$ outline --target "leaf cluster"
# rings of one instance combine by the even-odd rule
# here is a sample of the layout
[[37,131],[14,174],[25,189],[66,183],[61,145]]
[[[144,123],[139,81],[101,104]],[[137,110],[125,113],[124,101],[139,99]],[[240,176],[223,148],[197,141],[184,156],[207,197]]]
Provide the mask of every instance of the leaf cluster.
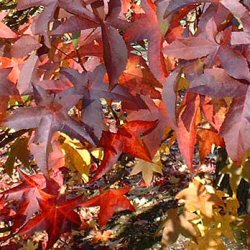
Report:
[[[0,135],[2,175],[16,176],[17,184],[3,182],[0,195],[0,220],[4,223],[0,241],[9,243],[13,239],[32,239],[34,233],[44,231],[48,234],[43,243],[44,249],[50,249],[59,239],[75,230],[86,230],[91,224],[88,217],[80,215],[90,207],[99,206],[98,218],[100,228],[104,228],[115,212],[135,209],[127,196],[133,185],[118,177],[114,184],[107,181],[109,174],[120,166],[123,176],[142,174],[143,180],[140,185],[158,185],[154,181],[156,176],[167,179],[163,158],[171,154],[171,148],[177,144],[184,164],[191,177],[215,173],[215,166],[208,161],[215,148],[225,148],[232,164],[222,171],[230,173],[234,195],[241,178],[249,180],[247,173],[250,143],[250,70],[250,21],[248,1],[232,0],[186,0],[182,1],[166,0],[132,0],[20,0],[1,2],[0,11]],[[185,212],[180,215],[174,211],[169,212],[171,218],[179,222],[175,226],[172,221],[166,223],[172,231],[168,235],[167,243],[174,241],[180,232],[195,239],[189,249],[197,249],[205,244],[199,237],[205,235],[214,247],[222,244],[218,238],[222,235],[232,239],[232,234],[224,230],[237,216],[237,211],[232,214],[225,209],[225,200],[216,190],[212,194],[203,183],[194,178],[189,187],[178,194],[177,199],[185,199]],[[136,159],[135,168],[128,170],[125,159]],[[13,19],[12,7],[20,13]],[[212,226],[211,217],[217,224]]]

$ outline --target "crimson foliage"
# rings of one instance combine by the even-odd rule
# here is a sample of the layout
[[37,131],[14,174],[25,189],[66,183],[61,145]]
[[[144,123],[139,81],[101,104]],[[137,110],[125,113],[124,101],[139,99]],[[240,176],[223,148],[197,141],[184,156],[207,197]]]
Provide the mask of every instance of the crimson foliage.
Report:
[[[124,153],[151,162],[170,128],[175,133],[180,151],[187,165],[194,175],[198,168],[194,163],[194,152],[199,144],[200,165],[210,152],[212,144],[226,148],[230,158],[240,166],[250,145],[250,92],[249,88],[250,74],[249,70],[250,54],[250,28],[249,5],[247,1],[231,0],[143,0],[139,1],[121,0],[18,0],[17,10],[42,6],[37,13],[15,32],[0,21],[1,52],[0,81],[0,123],[3,128],[8,128],[14,134],[20,130],[23,138],[28,138],[27,146],[38,168],[34,167],[32,176],[26,174],[27,167],[22,164],[19,170],[21,181],[17,186],[8,189],[1,193],[0,207],[2,212],[0,218],[11,226],[11,231],[3,240],[9,239],[17,234],[29,236],[38,231],[46,230],[48,234],[47,249],[52,247],[61,234],[81,227],[81,218],[74,208],[101,205],[99,219],[101,226],[105,225],[116,210],[135,210],[124,195],[129,191],[131,187],[125,187],[120,190],[111,189],[89,199],[83,195],[69,198],[69,187],[62,191],[66,176],[64,156],[62,152],[60,132],[79,140],[83,148],[90,150],[103,147],[103,159],[98,159],[92,155],[91,162],[97,169],[92,169],[89,184],[81,182],[82,186],[91,187],[95,184],[99,188],[100,179],[111,170]],[[19,154],[15,151],[16,157],[24,164]],[[7,14],[2,12],[0,15],[1,21]],[[6,145],[4,136],[1,140],[1,145]],[[11,205],[14,201],[17,206],[14,210]],[[113,108],[119,102],[118,109]],[[31,159],[25,162],[31,164]],[[24,144],[17,144],[17,148]]]

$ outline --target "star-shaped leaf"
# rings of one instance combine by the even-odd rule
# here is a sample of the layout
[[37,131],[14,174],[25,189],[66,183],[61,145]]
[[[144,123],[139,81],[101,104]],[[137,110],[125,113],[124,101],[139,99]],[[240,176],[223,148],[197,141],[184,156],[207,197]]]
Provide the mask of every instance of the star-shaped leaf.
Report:
[[229,180],[233,193],[236,194],[237,192],[238,187],[240,183],[241,179],[245,179],[249,184],[250,182],[250,160],[248,159],[240,166],[238,166],[232,163],[232,162],[225,166],[221,171],[222,174],[229,174],[230,178]]
[[17,130],[23,129],[36,128],[35,132],[30,142],[30,149],[35,158],[36,161],[42,172],[47,175],[49,170],[48,165],[48,161],[51,139],[53,135],[56,131],[61,131],[66,133],[73,137],[75,137],[82,141],[86,140],[91,143],[95,144],[94,139],[90,136],[91,130],[87,131],[86,126],[73,120],[67,113],[71,107],[73,107],[82,96],[75,94],[73,89],[62,91],[57,94],[50,94],[42,88],[37,85],[34,89],[35,99],[38,104],[34,107],[26,107],[20,108],[14,111],[2,125],[13,128]]
[[100,98],[104,98],[111,99],[117,101],[122,101],[123,108],[127,109],[134,109],[145,108],[147,107],[140,97],[137,95],[135,96],[131,95],[127,89],[119,85],[115,86],[112,90],[109,89],[109,85],[105,83],[103,79],[106,72],[104,65],[100,65],[93,72],[85,73],[80,73],[73,69],[68,68],[62,70],[62,74],[66,76],[75,86],[76,93],[81,94],[84,102],[83,117],[83,121],[87,124],[94,129],[94,133],[99,139],[104,128],[102,105],[101,106]]
[[211,218],[213,215],[213,206],[218,205],[222,205],[223,207],[223,202],[216,194],[208,192],[207,187],[197,178],[196,178],[189,184],[188,188],[185,189],[181,191],[176,195],[176,199],[181,200],[179,199],[183,199],[185,203],[185,207],[187,211],[192,212],[194,212],[198,210],[204,215],[207,217]]
[[67,11],[78,15],[89,20],[96,20],[96,19],[92,12],[85,8],[80,0],[69,1],[65,0],[19,0],[17,6],[18,10],[23,10],[28,8],[40,6],[40,5],[44,6],[44,11],[40,14],[38,19],[35,24],[34,29],[34,33],[36,34],[40,34],[44,35],[47,34],[48,30],[48,26],[49,22],[53,19],[56,8],[59,7],[64,9]]
[[108,131],[103,131],[102,136],[100,140],[99,146],[104,148],[104,157],[101,164],[98,168],[94,176],[91,180],[91,183],[99,179],[104,176],[107,172],[111,170],[113,166],[117,161],[122,153],[127,153],[144,160],[151,162],[151,157],[149,152],[143,141],[140,137],[141,136],[148,133],[154,129],[158,121],[130,121],[123,126],[119,127],[117,133],[113,133]]
[[[12,188],[0,193],[2,196],[6,197],[6,201],[12,201],[20,203],[20,206],[17,213],[14,217],[14,223],[12,227],[12,231],[14,232],[31,218],[35,212],[38,212],[40,207],[38,201],[42,196],[45,200],[54,197],[50,194],[47,194],[44,190],[46,186],[46,179],[42,174],[38,174],[30,176],[19,170],[20,176],[21,174],[22,183]],[[55,187],[59,188],[59,186],[54,183]]]
[[[87,21],[80,16],[75,16],[71,17],[64,23],[59,26],[53,33],[59,34],[66,32],[78,32],[84,29],[90,28],[94,28],[101,27],[101,32],[103,48],[103,58],[107,72],[109,80],[110,87],[113,88],[118,82],[119,77],[126,67],[128,57],[128,53],[126,45],[122,36],[119,32],[119,29],[123,30],[127,23],[125,20],[120,20],[119,15],[121,11],[121,1],[112,0],[106,5],[100,1],[92,4],[93,11],[96,16],[96,23]],[[106,12],[106,6],[109,9]]]
[[105,226],[109,220],[110,219],[111,219],[114,213],[117,212],[126,210],[135,211],[135,209],[128,198],[124,195],[130,191],[131,187],[126,187],[118,190],[116,189],[110,189],[101,193],[101,194],[88,200],[81,204],[81,206],[87,207],[94,206],[100,206],[100,211],[98,216],[99,220],[99,224],[102,226]]
[[216,24],[213,18],[208,21],[204,32],[195,36],[176,40],[169,45],[164,48],[164,52],[167,56],[171,56],[187,60],[190,60],[203,57],[208,56],[208,63],[210,63],[218,57],[222,66],[229,75],[237,79],[244,79],[248,81],[250,80],[250,76],[249,69],[246,58],[239,51],[233,50],[226,40],[229,35],[226,30],[223,34],[220,42],[216,41],[216,36],[218,32]]
[[158,152],[152,161],[152,162],[145,161],[141,159],[137,160],[137,161],[130,174],[131,175],[135,175],[141,172],[142,174],[143,179],[148,187],[150,185],[153,178],[154,172],[155,172],[162,175],[162,166],[160,160],[160,155]]
[[24,235],[30,235],[37,231],[47,230],[46,231],[48,234],[48,241],[46,246],[46,250],[52,248],[54,244],[58,239],[62,233],[69,232],[73,229],[79,227],[81,224],[80,216],[73,210],[82,202],[82,197],[80,196],[72,200],[68,200],[61,198],[60,200],[54,199],[49,200],[39,199],[39,205],[41,209],[41,213],[30,220],[23,226],[19,232],[19,234]]

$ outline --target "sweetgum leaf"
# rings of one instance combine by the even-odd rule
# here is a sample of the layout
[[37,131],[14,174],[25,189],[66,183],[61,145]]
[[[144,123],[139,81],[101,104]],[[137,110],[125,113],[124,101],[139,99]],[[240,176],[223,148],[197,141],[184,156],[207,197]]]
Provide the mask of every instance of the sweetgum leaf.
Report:
[[203,74],[196,76],[191,82],[190,90],[188,91],[210,96],[214,98],[220,98],[228,96],[236,97],[243,96],[246,94],[248,86],[235,79],[231,78],[226,72],[224,69],[220,68],[214,68],[212,69],[205,69]]
[[36,128],[34,135],[31,139],[30,144],[30,148],[33,155],[40,168],[44,174],[48,174],[48,163],[49,149],[52,136],[57,131],[61,131],[66,133],[73,137],[75,137],[82,141],[86,140],[91,143],[95,144],[94,139],[90,135],[91,131],[83,124],[79,123],[71,118],[67,113],[69,109],[75,105],[80,98],[80,95],[76,95],[72,89],[68,89],[57,94],[50,94],[39,86],[34,87],[35,98],[37,102],[37,107],[26,107],[20,108],[14,111],[3,125],[18,130],[25,128]]
[[221,198],[214,193],[209,193],[206,186],[197,178],[196,178],[189,184],[188,188],[186,188],[181,191],[176,195],[176,199],[185,201],[185,205],[184,203],[185,209],[189,212],[197,212],[198,209],[203,215],[204,215],[209,218],[212,218],[213,214],[213,206],[217,205],[218,206],[223,205],[223,202]]
[[196,94],[190,94],[189,92],[185,98],[185,105],[184,110],[179,117],[178,122],[178,128],[176,132],[178,144],[179,148],[184,159],[189,168],[192,169],[193,167],[193,162],[194,152],[196,141],[197,130],[197,126],[199,122],[200,116],[199,118],[200,110],[200,96]]
[[246,59],[241,53],[240,51],[233,50],[229,45],[227,40],[229,35],[226,30],[222,35],[222,41],[218,42],[216,36],[218,33],[217,27],[213,17],[206,23],[205,31],[201,33],[196,36],[179,39],[166,46],[163,51],[167,56],[171,56],[182,59],[189,60],[200,58],[206,56],[208,60],[208,64],[214,63],[215,58],[219,58],[221,64],[227,73],[233,77],[239,79],[244,79],[249,81],[250,77],[249,67],[248,67]]
[[144,39],[148,39],[149,43],[148,54],[149,66],[156,79],[162,84],[164,81],[167,74],[166,68],[162,52],[162,46],[163,38],[161,32],[159,28],[160,24],[159,24],[157,15],[156,11],[156,7],[152,0],[141,0],[142,7],[145,13],[146,14],[141,14],[139,18],[133,22],[131,26],[126,30],[125,37],[126,42],[129,43],[138,42]]
[[38,212],[40,207],[37,199],[39,199],[43,196],[45,200],[53,197],[53,196],[43,191],[46,185],[46,180],[44,176],[40,174],[29,176],[23,172],[19,170],[20,176],[21,174],[22,183],[16,186],[1,193],[1,195],[6,196],[6,201],[10,201],[19,202],[20,207],[16,214],[14,218],[14,224],[11,230],[14,232],[31,218],[35,212]]
[[24,235],[30,235],[37,231],[47,230],[46,231],[48,234],[48,241],[45,249],[50,249],[58,239],[62,233],[69,232],[73,229],[78,228],[81,223],[80,217],[74,210],[82,201],[82,197],[80,196],[71,200],[67,200],[62,198],[58,200],[56,199],[51,199],[50,201],[42,199],[39,199],[39,205],[41,209],[41,213],[30,220],[23,226],[19,232],[19,234]]
[[154,130],[144,136],[143,140],[148,149],[151,156],[153,158],[159,148],[160,145],[163,139],[166,127],[169,126],[171,127],[171,124],[168,111],[164,102],[162,101],[157,105],[154,103],[152,99],[148,97],[144,97],[143,99],[147,105],[149,109],[141,109],[137,111],[132,111],[128,113],[128,115],[127,120],[130,121],[142,119],[143,121],[147,121],[158,120],[158,124],[156,126]]
[[102,36],[104,48],[104,60],[107,71],[109,78],[110,87],[113,88],[117,83],[119,77],[126,67],[128,56],[126,45],[122,37],[116,29],[109,25],[105,23],[101,24],[102,30]]
[[101,192],[101,194],[99,195],[89,199],[81,204],[81,206],[86,207],[96,206],[100,206],[100,211],[98,216],[99,220],[99,224],[104,227],[107,223],[112,217],[115,212],[122,211],[126,210],[135,211],[135,210],[134,206],[130,203],[130,200],[124,195],[130,191],[131,187],[124,187],[126,188],[118,189],[119,190],[114,189],[110,189],[106,191]]
[[122,153],[127,153],[144,160],[151,162],[151,157],[149,152],[143,141],[140,136],[148,133],[154,129],[159,121],[155,121],[132,121],[128,122],[123,126],[118,129],[117,133],[113,133],[108,131],[103,131],[102,136],[99,143],[99,146],[104,148],[104,157],[101,164],[98,168],[93,178],[91,179],[91,183],[99,179],[104,176],[107,172],[111,170],[114,164],[115,164]]
[[43,45],[41,45],[36,37],[28,35],[23,35],[15,42],[11,49],[11,55],[16,58],[23,57],[27,56],[29,53],[40,48]]
[[93,127],[95,135],[100,138],[104,125],[102,115],[102,107],[100,102],[100,98],[105,98],[114,100],[118,101],[122,101],[124,108],[133,109],[145,108],[147,107],[143,101],[138,95],[134,96],[129,92],[126,88],[119,85],[115,86],[112,90],[109,89],[109,85],[104,82],[103,79],[106,72],[104,65],[100,65],[93,72],[85,73],[80,73],[73,69],[68,68],[62,70],[62,74],[66,76],[75,86],[76,93],[81,94],[84,102],[85,107],[83,110],[83,121],[91,127]]
[[245,152],[249,149],[250,145],[249,143],[250,141],[249,132],[250,134],[250,115],[249,111],[250,105],[250,92],[249,87],[246,94],[247,95],[242,97],[238,97],[234,99],[226,116],[226,118],[221,128],[220,133],[223,137],[225,141],[227,151],[232,160],[234,160],[237,164],[241,164],[241,162],[244,156]]
[[158,173],[162,175],[162,165],[158,162],[156,161],[160,159],[153,159],[153,162],[150,162],[139,159],[133,167],[132,171],[131,171],[130,175],[136,175],[141,172],[142,174],[143,179],[148,187],[151,183],[153,178],[154,172]]
[[130,54],[127,65],[126,70],[125,69],[119,78],[119,84],[128,88],[131,94],[135,94],[148,95],[152,98],[155,99],[161,99],[161,97],[160,92],[155,89],[157,87],[161,87],[161,84],[156,80],[154,76],[151,72],[145,60],[141,57],[136,55]]
[[49,23],[53,18],[57,7],[60,7],[71,13],[73,13],[87,19],[95,21],[96,19],[92,12],[85,8],[80,0],[75,0],[71,1],[65,0],[19,0],[17,6],[18,10],[22,10],[33,7],[37,7],[41,5],[44,6],[44,9],[37,20],[34,27],[34,33],[37,34],[47,34],[48,32],[48,25]]

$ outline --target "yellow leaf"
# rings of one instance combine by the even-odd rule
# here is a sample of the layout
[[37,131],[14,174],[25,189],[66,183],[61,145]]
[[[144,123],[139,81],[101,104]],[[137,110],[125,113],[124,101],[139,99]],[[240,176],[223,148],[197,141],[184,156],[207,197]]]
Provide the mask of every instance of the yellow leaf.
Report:
[[240,167],[236,165],[232,162],[226,166],[221,170],[221,173],[225,174],[229,174],[230,178],[230,185],[234,194],[236,194],[238,186],[242,178],[246,180],[246,181],[250,183],[250,159],[246,159]]
[[130,174],[131,175],[135,175],[141,172],[142,172],[142,176],[147,186],[149,186],[153,178],[154,171],[162,175],[162,166],[160,162],[160,157],[159,153],[157,153],[153,160],[153,162],[148,162],[141,159],[138,159],[137,162],[133,168],[133,169]]
[[[208,217],[212,217],[213,215],[213,207],[214,205],[218,205],[223,206],[224,204],[220,197],[219,197],[214,193],[212,193],[208,192],[208,185],[204,185],[199,178],[194,178],[193,182],[191,182],[187,188],[181,191],[176,195],[176,199],[180,200],[184,200],[186,210],[191,212],[195,212],[198,210],[204,215]],[[209,188],[210,189],[213,187]]]
[[65,165],[70,168],[72,168],[76,170],[80,173],[82,178],[84,182],[88,182],[89,178],[89,172],[91,161],[91,156],[88,150],[84,149],[81,148],[81,146],[80,142],[76,140],[72,140],[68,137],[64,137],[66,138],[64,142],[61,146],[64,152],[65,156]]
[[205,235],[204,237],[199,237],[197,240],[197,244],[195,241],[191,241],[188,246],[187,249],[188,250],[226,250],[226,246],[225,245],[221,239],[216,237],[216,230],[211,230],[210,234]]

